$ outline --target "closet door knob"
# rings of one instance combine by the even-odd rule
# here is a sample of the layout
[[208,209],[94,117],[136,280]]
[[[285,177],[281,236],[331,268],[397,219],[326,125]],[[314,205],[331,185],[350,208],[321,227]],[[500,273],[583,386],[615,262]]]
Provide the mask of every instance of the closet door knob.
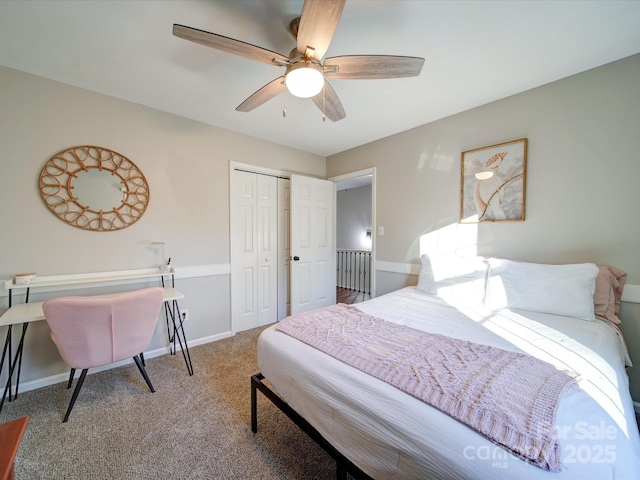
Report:
[[299,261],[300,259],[300,257],[298,256],[294,256],[293,259],[295,261]]

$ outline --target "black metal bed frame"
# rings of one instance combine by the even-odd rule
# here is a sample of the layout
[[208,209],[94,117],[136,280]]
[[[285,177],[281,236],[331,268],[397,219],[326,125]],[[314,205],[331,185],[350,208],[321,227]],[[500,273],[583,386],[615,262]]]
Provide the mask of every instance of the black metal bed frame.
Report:
[[345,480],[348,472],[353,478],[360,480],[374,480],[361,470],[327,441],[319,432],[262,381],[265,377],[260,373],[251,376],[251,427],[253,434],[257,433],[257,390],[259,390],[279,409],[286,415],[313,440],[327,453],[336,461],[336,478],[339,480]]

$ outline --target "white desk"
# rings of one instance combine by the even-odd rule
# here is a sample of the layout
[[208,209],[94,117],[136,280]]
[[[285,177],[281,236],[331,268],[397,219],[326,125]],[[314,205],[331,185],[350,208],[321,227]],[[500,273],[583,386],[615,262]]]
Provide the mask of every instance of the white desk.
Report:
[[77,285],[84,285],[94,283],[114,283],[121,284],[136,280],[160,278],[164,288],[164,278],[170,276],[172,281],[172,288],[174,285],[174,273],[173,268],[166,272],[161,272],[156,269],[142,269],[138,270],[75,274],[44,276],[38,276],[35,280],[28,284],[16,284],[13,279],[5,280],[4,287],[9,293],[9,307],[12,307],[12,291],[25,291],[27,298],[25,303],[28,303],[28,296],[31,289],[58,287]]
[[[184,298],[183,294],[174,287],[175,280],[173,271],[161,272],[151,270],[141,270],[132,272],[112,272],[93,274],[66,275],[43,277],[30,284],[24,285],[17,285],[11,280],[5,281],[5,289],[9,290],[9,309],[0,318],[0,327],[7,327],[7,333],[0,361],[0,373],[7,360],[7,382],[0,403],[0,412],[8,395],[9,401],[18,397],[18,393],[24,341],[28,325],[32,322],[46,320],[42,308],[43,302],[29,302],[29,295],[31,288],[75,285],[82,284],[112,282],[119,283],[134,280],[149,278],[159,278],[163,287],[164,301],[164,313],[171,354],[175,355],[177,351],[176,341],[179,344],[189,375],[193,375],[193,369],[183,324],[183,318],[180,312],[178,301]],[[22,330],[15,354],[12,353],[12,329],[14,325],[22,325]],[[24,303],[13,305],[12,290],[24,290],[26,294]],[[171,276],[171,287],[165,286],[165,276]],[[12,381],[15,375],[15,395],[12,395]]]
[[[45,318],[42,306],[44,302],[30,302],[32,303],[17,304],[10,307],[0,318],[0,327],[28,323],[45,320]],[[184,299],[184,294],[172,287],[163,287],[164,302],[171,302]]]

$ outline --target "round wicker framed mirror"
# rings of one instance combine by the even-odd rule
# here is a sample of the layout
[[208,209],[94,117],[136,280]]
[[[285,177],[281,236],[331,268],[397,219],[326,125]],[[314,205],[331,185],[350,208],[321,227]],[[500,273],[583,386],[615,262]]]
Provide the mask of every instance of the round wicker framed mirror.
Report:
[[56,153],[45,164],[40,174],[39,183],[40,194],[46,205],[55,215],[68,224],[81,229],[93,231],[113,231],[122,229],[132,225],[142,217],[148,205],[150,193],[148,184],[141,170],[128,158],[110,149],[94,146],[75,146]]

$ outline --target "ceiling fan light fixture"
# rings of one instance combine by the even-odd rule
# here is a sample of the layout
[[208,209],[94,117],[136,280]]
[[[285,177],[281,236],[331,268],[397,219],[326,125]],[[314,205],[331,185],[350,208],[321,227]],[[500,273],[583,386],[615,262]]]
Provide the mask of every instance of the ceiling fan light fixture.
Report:
[[285,80],[286,87],[292,95],[303,98],[313,97],[321,91],[324,85],[324,75],[321,65],[311,61],[304,60],[299,62],[291,64],[287,69]]

